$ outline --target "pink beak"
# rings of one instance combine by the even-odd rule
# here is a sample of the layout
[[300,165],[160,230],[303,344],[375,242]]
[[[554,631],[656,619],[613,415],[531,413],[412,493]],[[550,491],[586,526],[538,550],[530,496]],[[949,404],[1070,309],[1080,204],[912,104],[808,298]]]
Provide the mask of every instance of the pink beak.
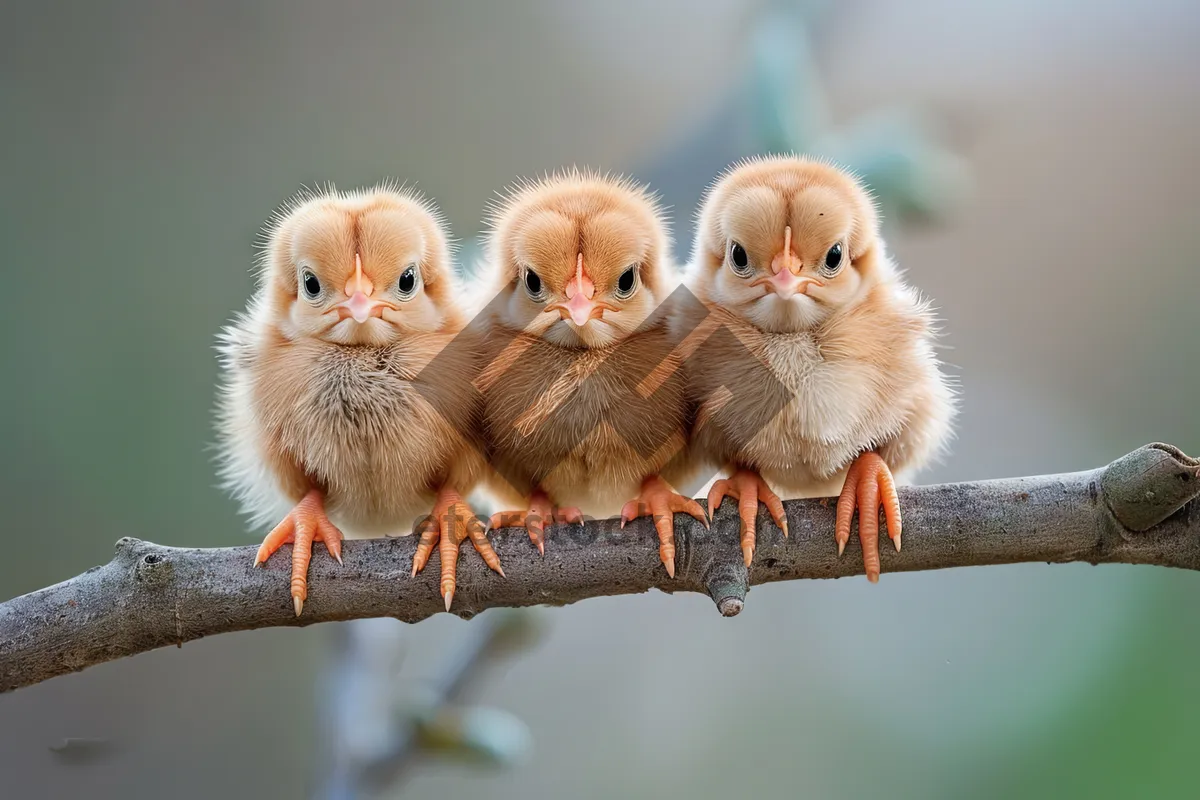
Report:
[[782,299],[787,300],[798,294],[806,294],[810,285],[824,286],[823,282],[814,278],[799,276],[804,266],[801,260],[791,249],[791,227],[786,225],[784,247],[774,258],[771,265],[773,275],[768,278],[760,278],[752,283],[753,286],[764,285]]
[[366,295],[361,292],[356,292],[351,298],[344,303],[342,307],[348,311],[350,317],[360,324],[366,322],[377,307]]
[[371,297],[374,287],[371,281],[363,272],[360,254],[356,252],[355,259],[355,273],[345,286],[344,292],[349,298],[336,306],[343,318],[348,316],[354,319],[359,324],[365,323],[371,316],[382,317],[383,308],[389,304]]
[[609,304],[593,300],[595,293],[595,284],[583,269],[583,256],[581,252],[577,258],[577,270],[574,279],[567,284],[565,291],[567,302],[548,305],[546,311],[558,310],[562,319],[569,319],[578,327],[583,327],[592,319],[600,319],[605,310],[613,310]]

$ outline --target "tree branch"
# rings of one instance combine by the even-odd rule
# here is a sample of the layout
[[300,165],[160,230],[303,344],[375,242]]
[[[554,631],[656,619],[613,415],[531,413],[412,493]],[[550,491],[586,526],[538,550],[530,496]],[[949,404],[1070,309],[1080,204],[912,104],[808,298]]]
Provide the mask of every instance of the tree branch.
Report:
[[[435,563],[414,579],[409,577],[416,541],[410,536],[345,542],[343,566],[319,553],[310,567],[310,592],[302,617],[295,617],[289,592],[290,550],[276,553],[261,570],[252,567],[255,546],[212,549],[170,548],[130,538],[119,540],[113,560],[69,580],[0,604],[0,693],[103,662],[224,632],[375,617],[417,622],[443,610]],[[903,553],[881,546],[883,573],[1036,561],[1147,564],[1200,570],[1200,486],[1200,462],[1165,444],[1150,444],[1100,469],[1076,473],[900,489],[905,529]],[[863,573],[857,536],[839,560],[833,538],[835,504],[825,499],[786,502],[791,537],[786,540],[760,508],[757,553],[749,571],[742,562],[736,502],[725,503],[708,531],[685,514],[676,516],[677,578],[669,579],[660,563],[652,522],[644,518],[620,530],[615,519],[551,527],[542,559],[520,529],[495,531],[494,544],[509,577],[501,579],[469,552],[460,560],[454,613],[467,619],[487,608],[571,603],[591,597],[658,590],[703,592],[711,596],[724,616],[740,612],[749,586],[780,580],[844,577]]]

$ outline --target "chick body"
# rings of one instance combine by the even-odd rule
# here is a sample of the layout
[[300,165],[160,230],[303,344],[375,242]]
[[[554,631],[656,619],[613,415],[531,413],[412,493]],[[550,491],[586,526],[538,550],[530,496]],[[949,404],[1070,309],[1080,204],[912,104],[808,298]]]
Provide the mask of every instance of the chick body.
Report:
[[[460,433],[474,429],[473,409],[465,405],[434,408],[412,382],[453,336],[450,332],[412,337],[403,342],[377,347],[351,347],[310,340],[283,342],[265,325],[248,318],[229,332],[224,351],[230,364],[221,441],[229,456],[222,473],[256,526],[278,520],[313,486],[323,487],[330,519],[350,538],[411,534],[414,523],[429,513],[439,488],[449,482],[468,492],[482,473],[482,459]],[[464,352],[461,368],[465,375],[474,367]]]
[[[220,347],[223,369],[218,421],[222,479],[256,526],[284,519],[264,542],[259,562],[282,543],[295,539],[292,590],[298,614],[307,595],[307,552],[314,531],[340,557],[340,538],[406,534],[433,509],[435,519],[473,487],[484,471],[483,456],[474,445],[479,410],[477,399],[456,386],[475,372],[474,347],[445,348],[463,330],[465,321],[445,227],[432,206],[414,194],[389,186],[364,191],[300,197],[279,213],[269,228],[259,285],[245,313],[224,331]],[[424,369],[443,352],[447,354],[437,370]],[[447,554],[443,551],[443,592],[446,582]]]
[[485,360],[483,426],[495,472],[489,486],[500,499],[512,505],[528,504],[527,510],[493,515],[493,525],[524,525],[541,550],[545,523],[621,514],[624,520],[652,512],[662,540],[659,551],[673,574],[673,512],[682,510],[704,519],[699,505],[674,493],[666,484],[680,479],[690,417],[683,374],[668,317],[659,308],[678,284],[670,257],[669,239],[661,213],[647,190],[628,181],[574,170],[516,187],[496,208],[487,250],[490,350]]
[[[709,464],[743,464],[759,471],[768,484],[784,498],[837,496],[852,461],[864,451],[876,450],[896,473],[915,471],[945,447],[954,413],[953,394],[938,365],[929,336],[933,321],[925,305],[894,285],[881,285],[858,307],[811,331],[788,333],[763,332],[728,310],[713,307],[714,320],[734,331],[749,352],[767,366],[792,397],[749,441],[707,423],[711,417],[707,403],[702,402],[693,447]],[[712,346],[705,360],[692,365],[694,386],[762,383],[763,378],[756,365],[745,363],[744,350]],[[755,395],[748,393],[745,402],[753,402]]]
[[[682,377],[666,325],[642,331],[613,348],[566,348],[527,333],[517,335],[525,354],[505,375],[503,383],[487,393],[483,420],[493,459],[502,476],[512,477],[516,485],[503,477],[488,484],[509,505],[519,504],[540,487],[557,505],[578,508],[583,515],[598,518],[616,516],[648,476],[659,475],[686,444],[687,412],[684,382],[674,378],[662,383],[651,401],[638,395],[646,364],[671,359],[670,371]],[[681,477],[672,473],[666,479]]]
[[[865,190],[849,175],[826,163],[801,158],[773,157],[738,164],[714,185],[702,207],[687,285],[708,308],[715,324],[726,326],[736,339],[714,337],[704,358],[689,360],[689,387],[699,408],[692,446],[698,457],[712,464],[753,471],[784,497],[820,497],[841,494],[837,532],[840,547],[844,547],[855,505],[863,505],[860,521],[868,577],[879,575],[877,546],[865,540],[878,531],[877,508],[882,501],[888,514],[888,530],[899,548],[900,518],[891,472],[913,472],[945,450],[956,411],[955,394],[934,352],[936,324],[928,303],[903,282],[878,233],[876,212]],[[742,413],[763,423],[751,429],[727,425],[729,417],[719,413],[721,386],[777,384],[783,391],[743,392]],[[743,527],[754,522],[743,513]]]

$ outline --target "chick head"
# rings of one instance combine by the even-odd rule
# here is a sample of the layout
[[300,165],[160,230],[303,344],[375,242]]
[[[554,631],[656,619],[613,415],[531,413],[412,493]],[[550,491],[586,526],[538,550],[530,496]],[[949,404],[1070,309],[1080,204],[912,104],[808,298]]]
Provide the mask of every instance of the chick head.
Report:
[[497,290],[502,296],[499,314],[506,326],[538,335],[560,346],[606,347],[632,334],[671,290],[670,244],[666,224],[658,204],[646,188],[625,179],[574,170],[515,186],[493,210],[487,260],[496,272]]
[[332,191],[299,196],[277,214],[268,228],[262,276],[274,314],[284,335],[291,339],[310,337],[341,345],[386,345],[411,332],[435,331],[454,323],[461,314],[451,261],[451,249],[445,225],[433,205],[412,191],[387,185],[348,193]]
[[732,311],[763,330],[779,332],[803,331],[819,324],[837,310],[857,301],[877,277],[878,214],[870,196],[853,176],[829,164],[801,157],[779,156],[753,159],[731,167],[710,189],[700,209],[689,280],[704,300]]

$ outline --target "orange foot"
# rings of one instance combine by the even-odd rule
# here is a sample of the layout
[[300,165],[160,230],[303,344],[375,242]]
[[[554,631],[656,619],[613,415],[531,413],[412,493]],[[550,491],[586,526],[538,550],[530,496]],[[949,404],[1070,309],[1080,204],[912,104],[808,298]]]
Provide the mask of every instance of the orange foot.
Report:
[[537,491],[531,496],[529,509],[524,511],[504,511],[493,514],[489,524],[492,529],[503,527],[525,527],[531,540],[544,557],[544,528],[547,521],[558,523],[583,523],[583,515],[579,508],[571,507],[557,507],[552,505],[545,492]]
[[656,476],[645,479],[638,497],[626,503],[621,512],[622,529],[628,521],[643,516],[651,515],[660,539],[660,557],[670,577],[675,576],[674,512],[688,513],[708,528],[708,521],[703,509],[694,499],[684,497],[674,492],[664,480]]
[[786,537],[788,533],[787,521],[782,503],[778,497],[758,474],[749,470],[739,469],[730,478],[718,480],[711,488],[708,497],[708,506],[710,514],[714,515],[727,494],[739,499],[739,512],[741,520],[741,546],[746,566],[751,566],[756,544],[756,520],[759,500],[766,504],[771,515]]
[[888,466],[876,452],[866,452],[859,456],[851,466],[838,501],[835,528],[835,535],[840,556],[849,542],[851,523],[857,506],[859,513],[859,533],[867,577],[873,583],[879,581],[880,561],[878,545],[879,527],[878,508],[884,505],[887,530],[898,553],[901,548],[901,516],[899,502],[893,477]]
[[446,611],[450,610],[456,586],[456,570],[460,544],[468,537],[484,561],[492,570],[505,577],[498,557],[487,538],[486,529],[454,489],[446,487],[439,492],[431,515],[419,525],[420,539],[414,559],[412,573],[413,578],[424,568],[432,552],[434,545],[438,544],[441,563],[440,590],[445,602]]
[[294,508],[264,539],[256,555],[255,566],[260,566],[284,543],[293,542],[291,590],[296,616],[300,616],[307,596],[307,575],[312,553],[313,541],[323,541],[329,553],[341,563],[341,548],[343,536],[339,529],[331,523],[325,513],[322,494],[313,488]]

